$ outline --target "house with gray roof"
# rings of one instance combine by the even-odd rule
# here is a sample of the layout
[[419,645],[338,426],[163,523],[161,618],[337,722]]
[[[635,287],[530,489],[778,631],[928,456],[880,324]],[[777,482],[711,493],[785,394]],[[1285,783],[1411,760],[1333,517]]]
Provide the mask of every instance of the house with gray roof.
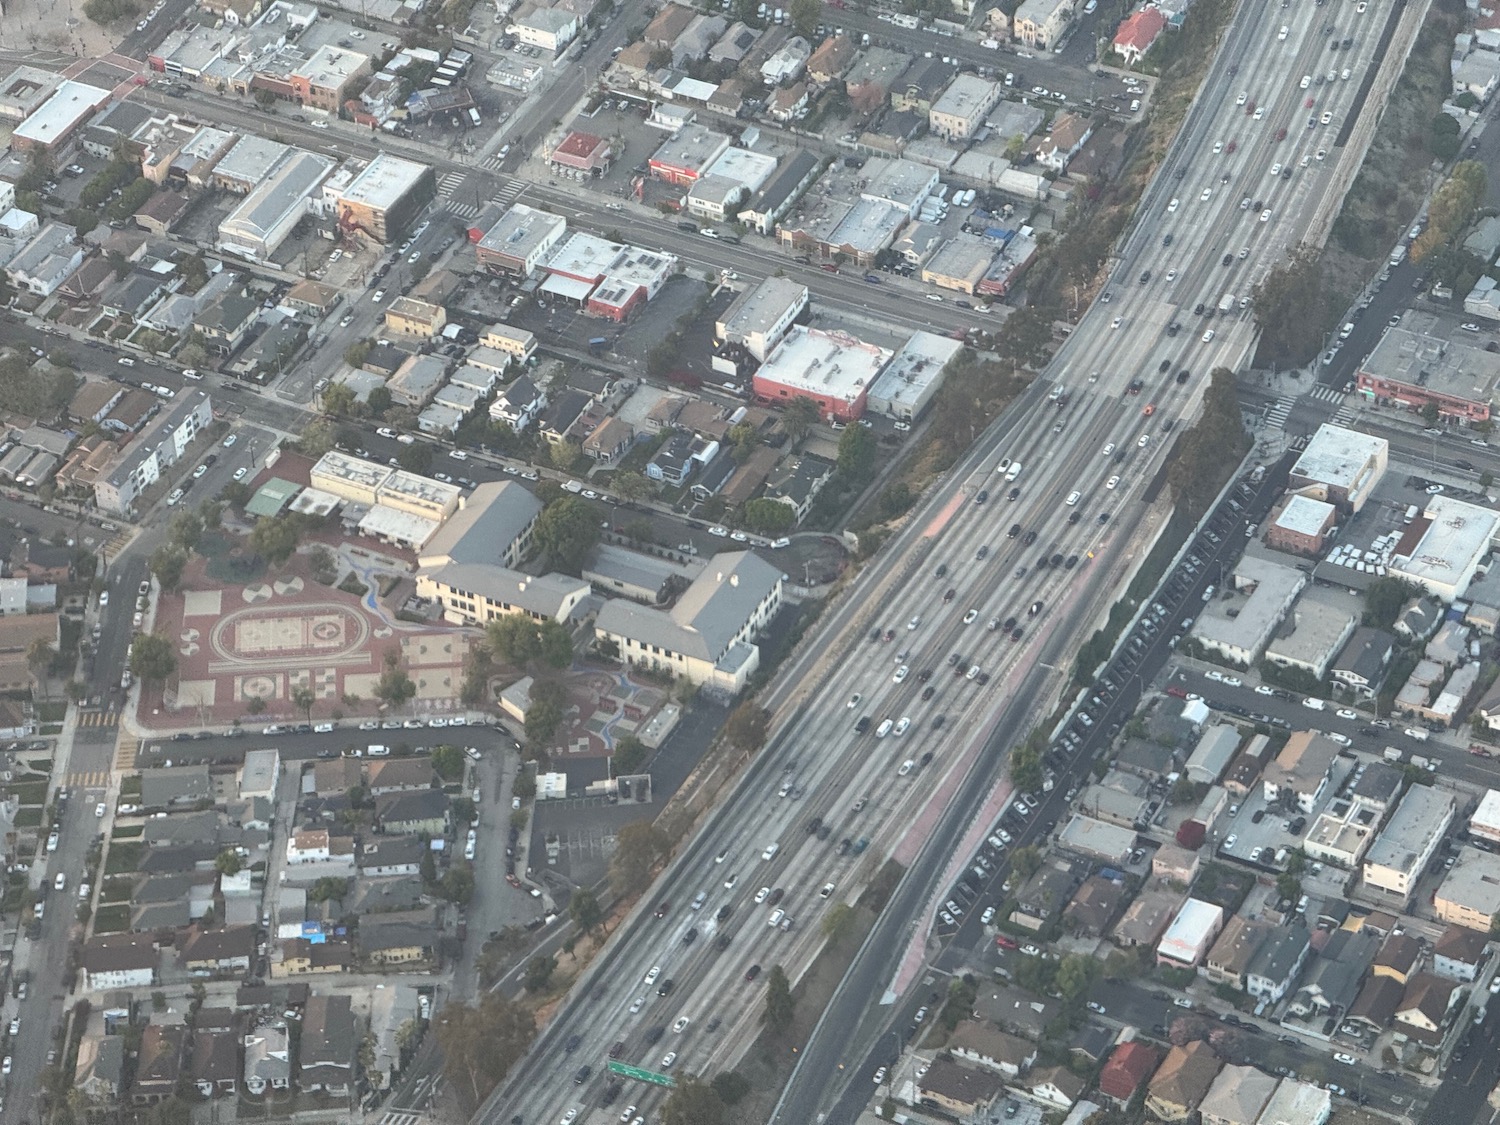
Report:
[[196,805],[200,801],[213,799],[213,790],[209,768],[206,764],[141,770],[141,808],[149,813]]
[[514,613],[524,614],[538,620],[567,621],[589,592],[588,583],[560,574],[531,575],[496,564],[495,563],[448,563],[420,571],[417,580],[417,595],[435,600],[442,605],[445,619],[455,624],[480,625]]
[[514,568],[531,548],[533,531],[543,507],[532,492],[513,481],[483,482],[461,501],[461,506],[426,543],[418,559],[420,568],[433,568],[452,563],[485,563]]
[[781,605],[784,577],[780,570],[751,552],[728,552],[714,556],[673,606],[662,610],[619,599],[606,602],[596,618],[595,633],[600,642],[615,647],[625,662],[668,672],[731,695],[739,693],[759,665],[759,650],[753,641],[776,615]]
[[334,1098],[347,1098],[351,1092],[356,1041],[356,1030],[350,997],[346,995],[314,995],[308,1000],[302,1023],[298,1083],[299,1089],[309,1093],[322,1092]]

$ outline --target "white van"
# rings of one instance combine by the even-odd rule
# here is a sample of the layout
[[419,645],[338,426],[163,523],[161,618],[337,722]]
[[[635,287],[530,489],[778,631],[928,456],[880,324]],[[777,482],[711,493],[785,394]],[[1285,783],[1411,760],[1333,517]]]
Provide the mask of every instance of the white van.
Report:
[[889,719],[885,719],[879,726],[876,731],[876,738],[883,738],[889,733],[893,726],[893,722]]
[[1429,741],[1430,735],[1426,729],[1409,727],[1404,729],[1403,733],[1408,737],[1421,742]]
[[1309,709],[1317,711],[1323,711],[1327,708],[1324,700],[1314,697],[1306,697],[1301,701],[1301,705]]
[[1006,472],[1005,479],[1008,483],[1016,481],[1022,472],[1023,466],[1020,462],[1013,462],[1010,467]]
[[372,757],[380,757],[389,756],[391,752],[389,746],[380,744],[372,744],[367,746],[366,751],[367,756]]

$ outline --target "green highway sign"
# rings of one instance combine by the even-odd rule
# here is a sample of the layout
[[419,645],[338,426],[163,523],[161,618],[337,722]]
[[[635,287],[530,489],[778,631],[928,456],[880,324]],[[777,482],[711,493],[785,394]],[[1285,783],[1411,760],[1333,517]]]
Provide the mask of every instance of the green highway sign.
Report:
[[612,1073],[661,1086],[670,1088],[675,1086],[674,1079],[670,1076],[610,1060],[608,1064],[608,1070]]

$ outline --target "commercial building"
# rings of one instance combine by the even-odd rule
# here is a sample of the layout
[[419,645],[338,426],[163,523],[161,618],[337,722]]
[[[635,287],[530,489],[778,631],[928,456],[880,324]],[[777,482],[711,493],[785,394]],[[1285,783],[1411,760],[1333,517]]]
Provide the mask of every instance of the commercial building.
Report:
[[1432,901],[1435,915],[1442,921],[1485,933],[1490,933],[1492,921],[1500,911],[1500,858],[1493,853],[1468,846],[1461,847],[1454,866],[1446,873]]
[[17,152],[39,151],[55,154],[70,140],[78,129],[95,113],[109,103],[112,94],[109,90],[72,80],[62,80],[52,95],[30,112],[11,134],[10,145]]
[[220,251],[256,261],[269,259],[308,211],[320,186],[335,165],[327,159],[311,152],[294,150],[271,174],[249,193],[241,204],[219,225],[218,244]]
[[771,235],[779,221],[814,181],[822,167],[822,159],[805,150],[798,149],[780,161],[775,172],[759,190],[740,208],[738,220],[765,235]]
[[417,594],[442,604],[445,620],[462,625],[481,625],[518,612],[538,620],[567,621],[589,593],[589,583],[560,574],[533,576],[488,562],[470,563],[454,562],[419,571],[417,578]]
[[393,334],[414,337],[418,339],[431,339],[440,333],[447,322],[447,314],[443,306],[403,295],[398,297],[387,306],[384,313],[385,327]]
[[727,151],[731,142],[728,136],[698,124],[688,124],[666,139],[648,161],[648,166],[653,177],[681,186],[690,186],[716,161]]
[[1351,600],[1347,595],[1317,587],[1304,591],[1275,637],[1266,646],[1264,655],[1267,662],[1283,668],[1296,668],[1309,672],[1320,681],[1324,678],[1330,666],[1358,627],[1359,615],[1349,604]]
[[869,388],[866,403],[868,412],[910,423],[921,415],[943,384],[949,363],[963,349],[961,342],[925,331],[917,331],[898,350]]
[[522,43],[548,52],[555,55],[576,38],[579,26],[578,15],[562,8],[545,8],[537,7],[514,22],[507,29]]
[[1303,849],[1310,858],[1348,870],[1357,868],[1374,838],[1382,819],[1382,810],[1358,800],[1335,798],[1313,822],[1302,842]]
[[1074,814],[1058,834],[1058,842],[1060,846],[1083,855],[1091,856],[1110,864],[1122,865],[1127,862],[1136,840],[1136,832],[1084,814]]
[[149,422],[97,480],[94,486],[95,501],[101,510],[121,515],[133,514],[137,499],[171,467],[180,460],[199,434],[211,424],[213,419],[211,399],[206,391],[195,389],[180,391],[167,409]]
[[615,645],[625,662],[685,677],[690,681],[730,695],[740,692],[759,665],[759,651],[754,641],[780,609],[784,580],[780,570],[750,552],[731,552],[714,556],[670,610],[649,608],[618,599],[606,602],[596,618],[595,631],[600,641]]
[[1330,503],[1347,513],[1358,513],[1385,475],[1389,456],[1389,441],[1325,422],[1321,425],[1290,471],[1288,489]]
[[1179,968],[1196,968],[1212,946],[1224,923],[1224,912],[1221,906],[1190,897],[1182,905],[1157,946],[1157,964]]
[[807,286],[791,278],[770,276],[735,299],[715,323],[716,338],[723,344],[743,346],[755,359],[763,362],[808,307],[809,293]]
[[336,197],[339,227],[346,231],[360,231],[382,245],[398,241],[409,229],[417,217],[436,195],[436,180],[432,167],[385,153],[379,153],[365,167]]
[[1304,730],[1293,733],[1275,759],[1265,767],[1262,776],[1263,795],[1267,803],[1289,808],[1294,807],[1305,814],[1311,814],[1328,786],[1340,745],[1317,731]]
[[969,139],[983,126],[986,116],[999,100],[1003,89],[1000,83],[968,74],[958,74],[929,109],[929,128],[935,134],[949,141],[960,141]]
[[554,169],[574,174],[581,179],[605,175],[612,165],[614,154],[611,142],[600,136],[576,130],[568,133],[559,144],[554,147],[546,159]]
[[1301,494],[1292,494],[1267,528],[1265,538],[1266,544],[1274,549],[1310,558],[1321,557],[1328,542],[1328,538],[1338,521],[1338,509],[1332,504]]
[[1500,845],[1500,790],[1488,789],[1471,817],[1468,828],[1470,837],[1482,839],[1496,845]]
[[476,247],[476,253],[480,264],[492,273],[507,273],[523,278],[532,276],[562,239],[567,229],[566,218],[518,203],[512,206],[492,229],[481,238]]
[[1308,580],[1302,571],[1267,560],[1246,555],[1237,562],[1228,591],[1207,604],[1193,627],[1193,636],[1207,649],[1242,667],[1248,667],[1257,661]]
[[63,80],[57,73],[25,65],[19,65],[9,70],[0,81],[0,119],[17,122],[23,121],[48,100],[57,91]]
[[323,45],[317,48],[306,60],[291,68],[287,75],[293,98],[304,107],[335,115],[357,85],[370,74],[370,57],[359,52],[336,46]]
[[876,345],[860,341],[846,333],[793,326],[753,376],[754,393],[760,401],[783,404],[797,397],[808,397],[818,405],[820,418],[844,422],[857,421],[865,411],[868,390],[893,353]]
[[678,261],[675,255],[633,247],[626,247],[610,266],[604,277],[588,295],[584,310],[590,315],[623,322],[638,309],[654,298],[676,269]]
[[1390,576],[1412,582],[1443,602],[1450,603],[1464,596],[1481,563],[1494,547],[1500,512],[1449,497],[1440,495],[1429,498],[1425,512],[1405,529],[1386,568]]
[[1489,421],[1500,380],[1500,354],[1488,352],[1476,336],[1472,343],[1456,334],[1442,338],[1404,326],[1389,328],[1360,366],[1356,378],[1357,392],[1371,401],[1419,412],[1430,404],[1436,406],[1442,421],[1464,425]]
[[972,295],[986,276],[995,257],[996,243],[977,235],[960,233],[942,243],[928,259],[922,270],[922,280],[937,287]]
[[1364,888],[1386,898],[1394,905],[1404,909],[1412,894],[1417,880],[1435,853],[1456,812],[1456,801],[1451,791],[1422,785],[1414,785],[1409,788],[1384,829],[1367,852],[1362,869]]

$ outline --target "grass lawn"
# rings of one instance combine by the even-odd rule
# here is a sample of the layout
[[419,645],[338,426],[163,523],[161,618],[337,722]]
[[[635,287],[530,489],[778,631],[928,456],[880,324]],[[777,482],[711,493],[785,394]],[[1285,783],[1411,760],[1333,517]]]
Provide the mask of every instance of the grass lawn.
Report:
[[27,806],[19,809],[13,821],[13,826],[17,828],[36,827],[40,826],[42,822],[43,810],[41,806]]
[[10,786],[9,791],[22,806],[32,805],[40,806],[45,803],[47,784],[45,780],[19,782]]
[[143,836],[144,830],[144,825],[133,825],[131,826],[118,826],[112,829],[112,840],[124,840],[137,839]]
[[117,875],[132,871],[138,867],[144,851],[144,844],[137,842],[117,842],[110,845],[105,871],[106,876]]
[[138,798],[141,794],[142,784],[140,774],[131,774],[123,778],[121,783],[120,794],[122,798]]
[[39,720],[45,723],[55,722],[60,723],[65,719],[67,702],[46,702],[36,705],[36,712]]
[[123,932],[128,929],[130,918],[130,908],[128,903],[100,906],[93,916],[94,934]]

